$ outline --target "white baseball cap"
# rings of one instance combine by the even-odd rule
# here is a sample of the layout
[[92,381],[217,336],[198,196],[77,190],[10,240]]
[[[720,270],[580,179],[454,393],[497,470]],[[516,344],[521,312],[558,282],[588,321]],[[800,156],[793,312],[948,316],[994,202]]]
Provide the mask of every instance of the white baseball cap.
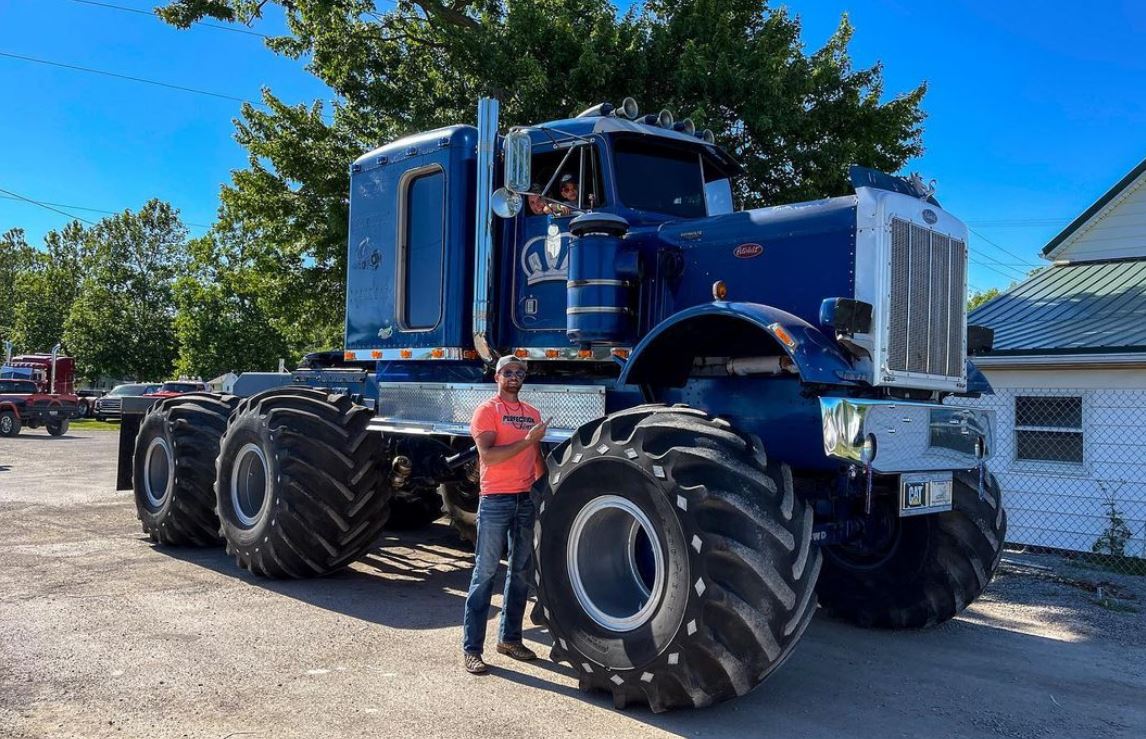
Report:
[[527,367],[526,363],[523,359],[511,354],[499,358],[496,364],[496,371],[499,371],[511,363],[518,363],[524,371]]

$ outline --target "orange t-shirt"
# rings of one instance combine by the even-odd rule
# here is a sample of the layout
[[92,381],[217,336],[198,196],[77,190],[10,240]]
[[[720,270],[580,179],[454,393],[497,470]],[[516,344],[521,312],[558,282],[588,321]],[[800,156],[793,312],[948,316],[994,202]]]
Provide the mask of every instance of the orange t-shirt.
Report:
[[[524,438],[532,427],[541,422],[539,410],[524,402],[510,404],[496,395],[477,407],[471,420],[470,431],[475,440],[479,434],[492,431],[496,433],[494,446],[502,446],[514,443]],[[536,447],[529,447],[507,460],[493,465],[480,462],[480,494],[520,493],[529,490],[535,480],[539,453]]]

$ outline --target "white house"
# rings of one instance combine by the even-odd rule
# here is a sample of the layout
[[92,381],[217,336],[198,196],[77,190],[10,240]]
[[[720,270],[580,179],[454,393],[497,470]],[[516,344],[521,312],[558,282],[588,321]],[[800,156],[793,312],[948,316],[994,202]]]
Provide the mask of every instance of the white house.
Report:
[[968,323],[988,326],[995,331],[993,352],[974,359],[997,393],[973,402],[996,410],[997,438],[993,467],[1001,480],[1010,518],[1008,536],[1010,542],[1072,550],[1146,557],[1146,159],[1047,244],[1042,253],[1051,265],[971,313]]

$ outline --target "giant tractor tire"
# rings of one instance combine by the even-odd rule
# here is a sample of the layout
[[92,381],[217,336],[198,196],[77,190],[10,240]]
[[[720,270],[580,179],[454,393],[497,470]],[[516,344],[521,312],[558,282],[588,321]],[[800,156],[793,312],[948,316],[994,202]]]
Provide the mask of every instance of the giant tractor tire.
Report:
[[611,691],[616,707],[643,700],[657,713],[675,707],[700,707],[741,695],[756,687],[787,658],[815,613],[820,553],[812,544],[813,509],[795,495],[787,466],[767,460],[757,441],[733,430],[726,422],[686,407],[640,406],[584,426],[550,455],[547,477],[534,488],[538,514],[534,541],[538,610],[553,636],[552,660],[569,663],[578,674],[580,688]]
[[383,472],[385,461],[382,435],[367,428],[373,413],[347,396],[306,388],[283,387],[243,399],[232,416],[220,446],[215,485],[222,534],[238,565],[256,574],[276,578],[303,578],[327,575],[360,558],[377,539],[386,521],[390,491]]
[[141,424],[135,445],[133,483],[137,512],[143,531],[155,542],[168,545],[210,545],[219,543],[219,522],[215,512],[215,462],[229,415],[238,403],[238,398],[228,395],[194,393],[161,400],[152,407]]
[[824,547],[824,564],[818,588],[819,601],[830,614],[864,627],[891,628],[924,628],[944,622],[958,614],[983,592],[1000,562],[1006,531],[1006,514],[1002,504],[1000,487],[994,475],[987,475],[983,499],[978,493],[978,472],[956,472],[953,489],[953,511],[899,519],[892,505],[883,510],[888,519],[887,532],[879,546],[858,547],[839,545]]
[[395,493],[390,499],[389,512],[386,529],[396,531],[410,531],[424,528],[441,517],[443,513],[442,499],[435,488],[409,491],[402,494]]

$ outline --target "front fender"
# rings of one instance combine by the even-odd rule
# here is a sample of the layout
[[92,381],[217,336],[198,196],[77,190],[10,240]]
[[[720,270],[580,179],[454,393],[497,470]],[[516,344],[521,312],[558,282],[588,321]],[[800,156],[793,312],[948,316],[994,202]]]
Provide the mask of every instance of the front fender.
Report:
[[755,303],[715,301],[693,307],[673,315],[656,326],[635,346],[618,379],[618,384],[649,384],[678,387],[687,382],[695,356],[721,356],[734,357],[787,354],[793,362],[803,382],[839,385],[857,385],[864,384],[847,358],[818,329],[799,317],[774,307]]

